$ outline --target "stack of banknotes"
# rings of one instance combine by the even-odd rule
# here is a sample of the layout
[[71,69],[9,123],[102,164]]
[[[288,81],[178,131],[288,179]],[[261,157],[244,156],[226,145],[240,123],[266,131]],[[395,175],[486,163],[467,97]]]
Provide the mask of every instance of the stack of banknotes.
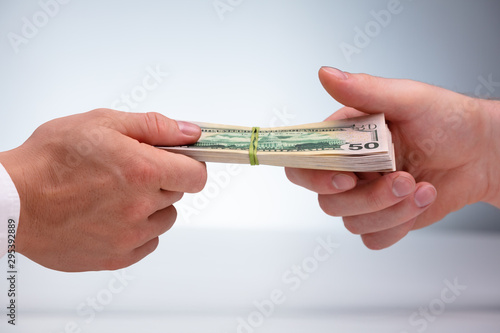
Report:
[[198,142],[192,145],[168,147],[158,147],[172,152],[183,154],[203,162],[241,163],[254,165],[258,164],[299,168],[362,172],[383,172],[396,171],[393,140],[383,114],[376,114],[367,116],[293,126],[268,128],[234,126],[195,122],[202,129],[202,134]]

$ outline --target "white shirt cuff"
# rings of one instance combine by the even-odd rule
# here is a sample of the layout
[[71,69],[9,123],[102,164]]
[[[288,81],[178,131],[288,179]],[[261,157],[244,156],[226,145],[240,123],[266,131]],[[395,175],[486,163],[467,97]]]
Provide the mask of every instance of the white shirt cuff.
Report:
[[[16,188],[10,176],[0,162],[0,257],[4,256],[7,253],[9,244],[9,234],[12,235],[17,229],[20,212],[20,199]],[[12,236],[10,236],[11,240]]]

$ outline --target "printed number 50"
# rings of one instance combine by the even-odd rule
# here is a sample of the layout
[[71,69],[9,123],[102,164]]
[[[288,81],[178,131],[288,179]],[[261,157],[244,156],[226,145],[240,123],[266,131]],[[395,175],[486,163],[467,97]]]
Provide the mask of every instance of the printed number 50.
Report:
[[379,147],[379,143],[375,142],[365,143],[364,146],[361,143],[357,144],[350,144],[349,146],[349,150],[360,150],[364,148],[367,149],[375,149]]

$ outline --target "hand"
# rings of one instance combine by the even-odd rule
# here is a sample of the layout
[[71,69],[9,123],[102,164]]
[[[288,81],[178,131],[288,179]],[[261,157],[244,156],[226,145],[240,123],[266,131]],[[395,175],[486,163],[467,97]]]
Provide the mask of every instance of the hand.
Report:
[[172,204],[181,199],[183,192],[197,192],[203,188],[207,178],[205,165],[185,156],[167,152],[150,145],[182,145],[196,142],[201,133],[200,128],[192,124],[174,121],[156,113],[136,114],[101,109],[86,113],[53,120],[40,126],[22,146],[0,154],[0,160],[11,176],[18,190],[21,200],[21,212],[16,238],[16,251],[49,268],[65,271],[78,271],[116,269],[128,266],[138,261],[153,251],[158,246],[158,236],[170,229],[176,218],[176,211]]
[[390,174],[333,172],[285,168],[290,181],[319,193],[319,204],[326,213],[333,216],[342,216],[347,229],[355,234],[360,234],[365,245],[371,249],[382,249],[394,244],[406,235],[410,230],[425,227],[441,219],[451,212],[478,201],[485,201],[500,207],[499,175],[500,149],[500,136],[497,128],[500,124],[500,103],[472,98],[440,88],[409,80],[384,79],[362,74],[345,73],[333,68],[323,67],[318,74],[327,92],[340,103],[346,105],[326,120],[331,120],[358,116],[375,113],[385,113],[395,146],[397,171]]

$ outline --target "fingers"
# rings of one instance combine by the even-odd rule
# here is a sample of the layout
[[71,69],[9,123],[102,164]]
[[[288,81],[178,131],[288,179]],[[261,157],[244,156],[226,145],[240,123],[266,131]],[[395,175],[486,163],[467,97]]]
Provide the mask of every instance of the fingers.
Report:
[[[134,165],[129,167],[129,179],[139,179],[144,184],[170,191],[192,193],[201,191],[205,185],[207,176],[205,164],[180,154],[171,153],[151,146],[154,145],[164,145],[168,146],[189,144],[197,141],[201,133],[201,129],[197,125],[180,121],[175,121],[157,113],[124,113],[112,110],[103,110],[106,114],[111,113],[123,126],[117,130],[123,134],[118,143],[129,149],[135,149],[135,155],[133,160],[128,162]],[[145,144],[137,147],[131,143],[135,140]]]
[[[176,121],[154,112],[147,113],[120,113],[118,118],[122,126],[119,130],[121,133],[144,143],[152,145],[157,145],[172,146],[190,144],[196,142],[199,138],[201,134],[201,129],[196,125],[191,123],[180,121]],[[108,112],[114,112],[110,110]]]
[[396,172],[385,175],[372,174],[364,179],[358,179],[358,185],[353,189],[337,194],[320,194],[318,198],[321,208],[330,215],[343,217],[345,227],[352,233],[361,235],[365,245],[371,249],[381,249],[392,245],[401,239],[413,228],[418,217],[425,212],[436,199],[437,193],[433,185],[423,182],[416,184],[414,178],[406,172]]
[[145,211],[146,216],[150,216],[156,212],[163,210],[168,207],[181,200],[183,196],[184,192],[176,192],[170,191],[160,190],[151,197],[151,207],[149,211]]
[[136,248],[125,254],[119,254],[102,260],[102,269],[109,270],[115,270],[124,268],[132,265],[138,262],[148,255],[152,253],[157,247],[159,243],[159,237],[154,237],[153,239],[149,240],[144,244]]
[[394,244],[404,237],[414,226],[419,216],[425,212],[436,199],[437,193],[435,189],[431,184],[425,183],[418,183],[415,192],[403,201],[386,209],[369,214],[348,217],[344,217],[344,223],[347,229],[356,234],[360,234],[364,243],[368,248],[376,250],[385,248]]
[[433,188],[430,184],[420,183],[417,187],[414,194],[407,197],[403,200],[394,205],[388,207],[384,209],[369,213],[352,216],[347,216],[343,218],[346,228],[354,234],[363,234],[372,233],[392,228],[397,226],[404,222],[411,220],[419,215],[428,207],[428,203],[417,202],[421,196],[429,196],[432,200],[435,196],[435,191],[433,194]]
[[205,163],[197,161],[181,154],[172,153],[146,144],[140,144],[127,137],[123,136],[124,140],[120,140],[120,144],[128,147],[130,151],[126,155],[122,157],[120,173],[123,177],[125,182],[147,191],[151,191],[155,192],[161,189],[166,191],[194,193],[202,190],[207,180],[207,173]]
[[319,195],[318,199],[321,207],[327,214],[334,216],[356,216],[376,212],[392,206],[401,201],[415,190],[415,182],[412,176],[404,172],[396,172],[384,176],[380,176],[374,180],[365,182],[353,189],[344,193],[329,195]]
[[177,212],[174,206],[170,206],[158,211],[151,215],[148,219],[148,225],[151,227],[152,237],[149,237],[150,239],[155,237],[161,235],[171,229],[175,222],[177,217]]
[[352,173],[339,172],[326,170],[315,170],[291,168],[285,168],[285,172],[288,179],[293,183],[311,190],[320,194],[333,194],[352,189],[356,184],[357,177]]
[[141,227],[137,229],[137,236],[135,244],[132,246],[137,249],[157,237],[168,231],[174,224],[176,220],[177,216],[177,212],[174,206],[171,205],[155,212],[147,218],[147,219]]
[[413,228],[416,218],[392,228],[379,232],[374,233],[370,233],[361,235],[364,244],[370,249],[374,250],[378,250],[386,248],[393,245],[407,235],[409,231]]
[[196,161],[184,155],[172,153],[155,148],[151,148],[157,150],[154,154],[158,172],[159,172],[160,182],[160,188],[165,190],[178,192],[195,193],[201,191],[204,187],[208,177],[205,163]]
[[158,244],[158,237],[169,230],[173,225],[177,217],[177,212],[174,206],[168,206],[166,208],[156,211],[140,224],[137,224],[132,228],[123,231],[120,242],[115,246],[119,253],[121,252],[122,261],[127,261],[128,263],[123,262],[117,265],[122,267],[127,266],[138,261],[152,252]]
[[319,78],[324,87],[333,98],[342,104],[366,113],[385,113],[387,119],[395,121],[406,121],[421,116],[421,113],[427,111],[435,102],[439,98],[441,98],[450,92],[443,89],[415,81],[398,79],[388,79],[361,74],[344,73],[337,69],[329,67],[322,67],[319,71]]
[[144,257],[145,256],[150,253],[149,249],[154,250],[156,246],[152,249],[150,246],[152,241],[156,239],[161,235],[169,230],[174,224],[176,220],[177,216],[177,212],[174,206],[169,206],[165,208],[157,211],[150,216],[137,232],[137,236],[134,252],[139,253],[144,253]]
[[148,255],[155,251],[159,244],[159,237],[155,237],[136,249],[134,249],[130,257],[130,264],[133,264],[141,260]]

